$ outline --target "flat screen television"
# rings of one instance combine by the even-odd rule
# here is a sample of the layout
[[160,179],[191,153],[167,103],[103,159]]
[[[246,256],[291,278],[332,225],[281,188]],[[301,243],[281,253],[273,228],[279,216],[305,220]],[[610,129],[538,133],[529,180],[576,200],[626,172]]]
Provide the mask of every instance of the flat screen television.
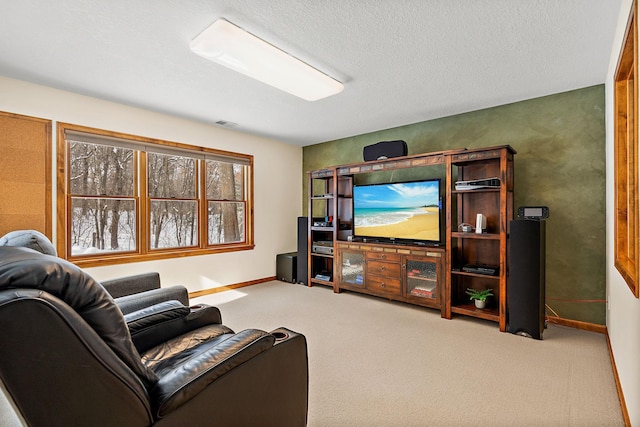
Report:
[[359,238],[367,238],[394,241],[439,244],[442,236],[441,225],[442,221],[441,190],[441,179],[429,179],[417,181],[379,184],[356,185],[353,189],[354,223],[354,235]]

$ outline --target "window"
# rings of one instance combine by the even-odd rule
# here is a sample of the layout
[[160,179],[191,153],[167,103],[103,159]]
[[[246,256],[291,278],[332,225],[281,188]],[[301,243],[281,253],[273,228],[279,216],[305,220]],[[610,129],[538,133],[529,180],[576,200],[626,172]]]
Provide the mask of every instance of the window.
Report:
[[196,171],[196,160],[189,157],[156,153],[147,153],[147,175],[150,217],[150,247],[154,249],[198,246],[198,207]]
[[244,232],[245,204],[243,200],[242,182],[243,170],[242,165],[234,163],[206,160],[206,187],[209,233],[208,231],[209,244],[240,242],[244,240]]
[[134,169],[135,151],[131,149],[121,148],[78,141],[74,139],[67,140],[69,155],[69,172],[68,177],[70,193],[70,204],[69,208],[71,255],[75,256],[106,251],[135,251],[137,247],[136,242],[136,197],[134,182]]
[[615,134],[614,149],[614,164],[615,215],[614,219],[615,259],[615,266],[625,280],[634,295],[639,297],[639,254],[640,234],[638,192],[638,153],[637,104],[638,100],[637,75],[637,5],[634,0],[625,39],[615,75],[614,102],[614,130]]
[[58,123],[58,223],[64,228],[59,230],[58,251],[78,265],[87,266],[248,249],[253,248],[252,217],[252,156],[110,132]]

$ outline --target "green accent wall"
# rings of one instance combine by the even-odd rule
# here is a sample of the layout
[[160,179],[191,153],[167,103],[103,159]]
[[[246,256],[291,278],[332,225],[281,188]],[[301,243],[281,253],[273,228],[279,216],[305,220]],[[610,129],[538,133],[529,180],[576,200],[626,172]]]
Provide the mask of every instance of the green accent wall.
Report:
[[[550,216],[547,221],[546,258],[546,296],[547,314],[568,319],[605,325],[605,89],[603,84],[568,92],[375,132],[309,146],[303,148],[303,172],[343,164],[362,162],[363,147],[381,141],[402,139],[408,143],[409,155],[449,149],[486,147],[509,144],[516,150],[514,203],[515,207],[530,205],[549,205]],[[306,215],[307,176],[303,173],[304,211]],[[395,177],[396,181],[412,179],[404,173]]]

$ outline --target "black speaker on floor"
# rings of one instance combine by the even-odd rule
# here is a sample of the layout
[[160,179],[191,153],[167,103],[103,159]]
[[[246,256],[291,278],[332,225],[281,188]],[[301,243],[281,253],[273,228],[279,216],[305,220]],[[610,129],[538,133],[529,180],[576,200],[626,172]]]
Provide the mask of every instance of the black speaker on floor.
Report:
[[293,252],[289,253],[279,254],[276,257],[276,277],[278,280],[285,281],[291,283],[297,283],[297,277],[296,279],[297,269],[297,252]]
[[510,221],[509,248],[508,260],[509,264],[509,272],[507,292],[507,330],[512,333],[531,337],[537,339],[542,339],[545,322],[545,221],[522,219]]
[[308,261],[308,253],[307,255],[308,248],[307,244],[308,232],[308,217],[298,217],[297,228],[297,282],[308,286],[308,269],[307,265]]

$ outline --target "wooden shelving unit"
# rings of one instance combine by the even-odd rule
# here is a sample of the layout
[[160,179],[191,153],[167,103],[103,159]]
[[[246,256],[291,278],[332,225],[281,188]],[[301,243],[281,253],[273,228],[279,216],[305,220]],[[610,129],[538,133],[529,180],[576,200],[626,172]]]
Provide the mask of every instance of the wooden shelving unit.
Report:
[[[334,287],[335,280],[334,259],[336,243],[337,239],[346,239],[351,233],[352,227],[352,195],[353,183],[350,176],[338,176],[336,168],[308,172],[308,190],[309,198],[308,211],[309,215],[308,234],[308,281],[309,285],[317,284]],[[314,250],[314,246],[319,248]]]
[[[459,314],[498,322],[501,331],[506,331],[506,301],[508,268],[507,253],[508,225],[513,216],[513,157],[515,152],[509,145],[484,149],[468,150],[447,156],[446,216],[447,274],[445,288],[445,304],[444,317],[451,318],[452,314]],[[455,181],[495,178],[500,180],[500,188],[485,188],[470,190],[455,190]],[[494,295],[485,309],[477,309],[465,293],[468,288],[479,289],[491,289]],[[476,216],[479,212],[485,216],[487,223],[486,232],[480,234],[473,232],[459,232],[458,226],[464,223],[476,225]],[[477,274],[463,271],[464,266],[469,264],[487,266],[497,269],[497,273],[493,275]]]
[[[497,322],[501,331],[506,331],[507,255],[508,226],[513,217],[513,159],[515,152],[509,145],[488,148],[451,150],[334,167],[308,172],[308,209],[309,225],[308,244],[309,286],[318,285],[331,286],[335,293],[345,289],[439,309],[443,318],[451,318],[453,314],[469,316]],[[353,192],[354,175],[401,169],[427,167],[444,164],[446,170],[444,178],[445,191],[444,204],[446,228],[443,245],[436,248],[426,248],[380,243],[372,245],[347,241],[352,234]],[[476,308],[465,293],[467,288],[482,289],[491,288],[495,296],[485,310]],[[455,190],[455,182],[461,180],[487,179],[496,177],[500,180],[500,187],[469,190]],[[487,231],[481,234],[458,231],[458,226],[463,223],[475,224],[475,216],[481,212],[487,219]],[[467,264],[491,265],[497,269],[497,275],[486,275],[466,272],[461,269]],[[318,253],[313,247],[319,242],[330,243],[332,253]],[[419,263],[414,277],[406,270],[409,262]],[[361,274],[354,273],[351,262],[363,269]],[[376,260],[376,253],[389,255],[388,259]],[[420,280],[438,282],[433,285],[419,285]],[[375,268],[387,268],[383,274]]]

